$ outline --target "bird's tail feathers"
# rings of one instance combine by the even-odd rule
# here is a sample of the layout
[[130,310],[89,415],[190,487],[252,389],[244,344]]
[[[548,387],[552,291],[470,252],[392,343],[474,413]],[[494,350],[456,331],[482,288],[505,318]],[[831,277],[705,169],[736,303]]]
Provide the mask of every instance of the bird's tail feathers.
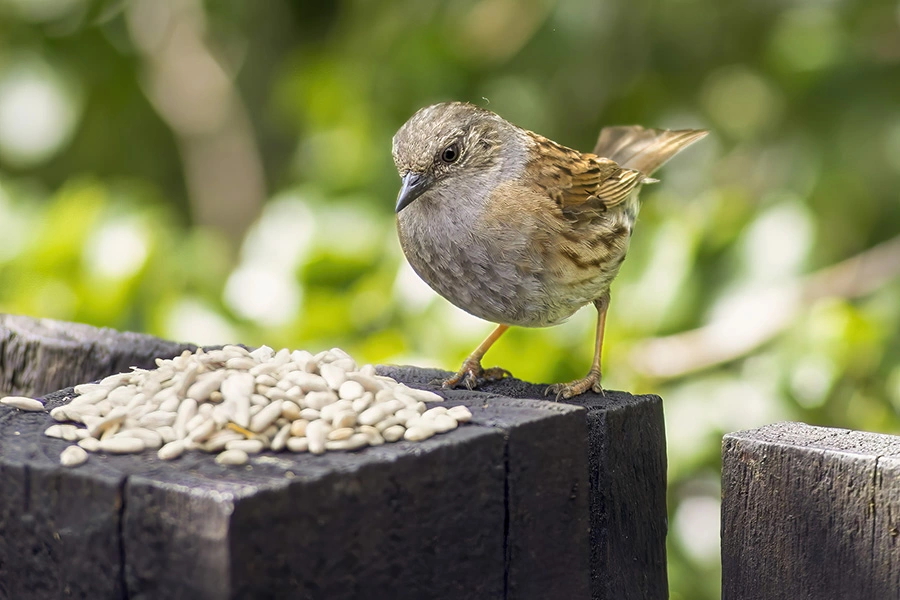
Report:
[[[646,128],[639,126],[613,126],[602,129],[594,151],[596,155],[613,160],[622,167],[636,170],[648,177],[678,152],[708,134],[708,130],[667,130]],[[654,181],[645,180],[646,184]]]

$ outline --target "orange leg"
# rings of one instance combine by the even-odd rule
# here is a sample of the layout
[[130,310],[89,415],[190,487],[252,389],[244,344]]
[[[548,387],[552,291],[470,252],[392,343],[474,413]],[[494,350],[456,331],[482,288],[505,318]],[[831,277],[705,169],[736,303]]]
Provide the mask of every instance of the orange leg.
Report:
[[586,392],[590,389],[597,393],[602,393],[601,382],[601,357],[606,318],[610,298],[608,292],[594,302],[598,316],[594,355],[592,365],[586,377],[564,384],[549,385],[544,395],[555,394],[557,400],[568,399]]
[[482,382],[498,380],[512,375],[507,370],[496,367],[485,370],[481,365],[481,360],[490,347],[496,342],[510,326],[502,324],[496,327],[493,331],[467,358],[458,372],[453,376],[441,382],[444,388],[453,388],[461,383],[469,389],[473,389]]

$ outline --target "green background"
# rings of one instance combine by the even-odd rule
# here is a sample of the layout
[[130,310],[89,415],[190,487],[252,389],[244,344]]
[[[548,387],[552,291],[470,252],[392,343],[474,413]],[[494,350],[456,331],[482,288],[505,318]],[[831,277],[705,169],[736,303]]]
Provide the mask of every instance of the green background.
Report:
[[[330,2],[157,0],[0,0],[0,310],[139,331],[198,344],[236,342],[317,349],[340,346],[361,360],[454,368],[491,328],[433,294],[406,266],[395,237],[393,206],[400,181],[390,159],[390,136],[417,108],[439,100],[468,100],[573,148],[591,149],[602,124],[709,128],[713,134],[672,161],[645,192],[630,256],[612,290],[604,365],[606,386],[664,397],[669,448],[670,572],[673,599],[718,598],[719,445],[722,433],[783,420],[895,433],[900,431],[900,43],[900,8],[895,1],[513,1]],[[527,380],[551,382],[582,376],[590,362],[594,315],[588,307],[562,326],[545,330],[511,330],[486,357]]]

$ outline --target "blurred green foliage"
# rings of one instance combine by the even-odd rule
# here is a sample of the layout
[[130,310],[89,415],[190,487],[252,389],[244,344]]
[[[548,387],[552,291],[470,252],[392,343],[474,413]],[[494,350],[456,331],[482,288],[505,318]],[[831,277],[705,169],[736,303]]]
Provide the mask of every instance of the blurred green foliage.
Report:
[[[572,147],[590,149],[602,124],[635,123],[663,127],[707,127],[714,133],[661,171],[662,183],[648,188],[629,259],[613,289],[605,362],[606,386],[661,394],[665,400],[670,460],[670,574],[673,599],[718,598],[718,446],[722,433],[784,419],[865,430],[900,432],[900,255],[881,256],[882,279],[861,268],[848,280],[823,275],[817,292],[791,304],[791,291],[812,281],[805,277],[900,236],[900,14],[896,2],[663,0],[592,2],[588,0],[424,0],[414,3],[199,0],[0,0],[0,310],[141,331],[185,341],[321,348],[339,345],[367,362],[411,362],[453,369],[490,329],[432,294],[406,267],[394,235],[392,209],[399,182],[390,157],[390,136],[419,106],[447,99],[469,100]],[[487,357],[527,380],[558,381],[581,376],[589,363],[594,317],[587,309],[557,329],[511,331]],[[712,323],[723,324],[717,336],[667,337]],[[660,340],[685,343],[654,354]]]

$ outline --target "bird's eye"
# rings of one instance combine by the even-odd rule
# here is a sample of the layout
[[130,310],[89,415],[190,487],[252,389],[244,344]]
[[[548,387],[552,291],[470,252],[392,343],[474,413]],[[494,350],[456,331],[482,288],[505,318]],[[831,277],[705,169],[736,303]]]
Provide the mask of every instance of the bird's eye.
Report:
[[459,156],[459,149],[458,144],[454,143],[444,149],[441,155],[441,160],[448,164],[455,162]]

